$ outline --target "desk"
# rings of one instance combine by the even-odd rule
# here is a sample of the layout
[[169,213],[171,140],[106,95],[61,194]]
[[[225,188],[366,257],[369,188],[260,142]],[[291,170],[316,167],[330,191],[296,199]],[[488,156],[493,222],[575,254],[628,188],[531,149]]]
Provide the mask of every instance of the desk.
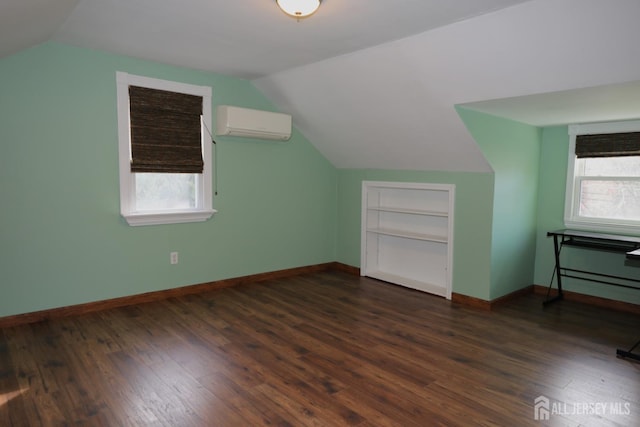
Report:
[[[560,254],[562,247],[566,246],[579,247],[588,249],[622,253],[629,260],[640,260],[640,237],[617,235],[564,229],[546,233],[548,237],[552,236],[554,240],[555,272],[557,283],[558,293],[555,297],[546,299],[543,304],[546,305],[563,298],[562,277],[572,278],[622,287],[640,290],[640,279],[604,274],[591,271],[568,268],[561,265]],[[640,343],[639,340],[630,350],[626,351],[618,349],[616,354],[621,357],[625,357],[640,361],[640,355],[632,352]]]

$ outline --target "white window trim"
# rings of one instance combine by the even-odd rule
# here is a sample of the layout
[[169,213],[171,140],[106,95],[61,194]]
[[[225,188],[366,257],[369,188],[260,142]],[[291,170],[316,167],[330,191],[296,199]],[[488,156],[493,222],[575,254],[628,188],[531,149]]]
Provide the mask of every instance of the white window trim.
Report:
[[569,146],[567,176],[565,198],[564,221],[566,227],[575,229],[628,234],[640,235],[640,228],[637,221],[612,220],[599,219],[597,220],[584,218],[577,215],[578,193],[575,176],[576,166],[575,144],[577,135],[614,133],[635,132],[640,132],[640,120],[632,121],[608,122],[585,124],[577,124],[569,126],[569,135],[570,137]]
[[[206,221],[217,211],[213,209],[212,182],[212,150],[211,143],[207,137],[206,130],[211,128],[212,112],[211,103],[212,91],[211,87],[186,84],[134,75],[123,72],[116,72],[119,152],[120,204],[121,214],[129,225],[133,226],[198,222]],[[202,118],[205,129],[202,140],[204,167],[203,173],[197,179],[197,195],[198,205],[194,209],[146,212],[135,212],[135,182],[130,163],[130,143],[129,86],[131,85],[199,96],[203,97],[203,114]]]

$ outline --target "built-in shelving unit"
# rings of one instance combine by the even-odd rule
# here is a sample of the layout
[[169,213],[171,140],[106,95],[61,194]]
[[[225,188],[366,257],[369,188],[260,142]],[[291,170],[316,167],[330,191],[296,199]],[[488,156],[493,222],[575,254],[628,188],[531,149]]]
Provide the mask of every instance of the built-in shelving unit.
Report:
[[367,276],[442,296],[451,299],[452,244],[453,229],[454,185],[441,184],[364,181],[362,188],[362,216],[361,275]]

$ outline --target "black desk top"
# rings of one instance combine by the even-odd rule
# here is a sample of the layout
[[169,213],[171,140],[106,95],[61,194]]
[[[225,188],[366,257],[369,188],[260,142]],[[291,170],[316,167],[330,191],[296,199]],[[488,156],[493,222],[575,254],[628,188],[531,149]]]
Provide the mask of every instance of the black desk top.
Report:
[[584,231],[580,230],[564,229],[548,232],[546,236],[561,236],[570,238],[562,243],[565,244],[595,249],[612,250],[612,251],[625,252],[628,259],[640,259],[640,237]]
[[558,235],[561,236],[574,237],[615,241],[626,242],[638,243],[640,246],[640,237],[634,236],[629,236],[585,231],[581,230],[565,229],[553,231],[547,233],[548,236]]

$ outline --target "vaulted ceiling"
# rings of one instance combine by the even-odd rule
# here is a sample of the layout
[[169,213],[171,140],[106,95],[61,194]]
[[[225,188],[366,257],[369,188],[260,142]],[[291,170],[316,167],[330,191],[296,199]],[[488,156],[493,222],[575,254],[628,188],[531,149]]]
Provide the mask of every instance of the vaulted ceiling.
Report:
[[469,171],[491,170],[454,109],[459,105],[539,126],[577,122],[640,118],[640,27],[635,23],[640,15],[640,2],[634,0],[402,0],[392,1],[352,0],[324,0],[317,14],[298,22],[279,11],[273,0],[4,0],[0,4],[0,57],[49,40],[250,79],[280,110],[293,114],[294,124],[336,167]]

